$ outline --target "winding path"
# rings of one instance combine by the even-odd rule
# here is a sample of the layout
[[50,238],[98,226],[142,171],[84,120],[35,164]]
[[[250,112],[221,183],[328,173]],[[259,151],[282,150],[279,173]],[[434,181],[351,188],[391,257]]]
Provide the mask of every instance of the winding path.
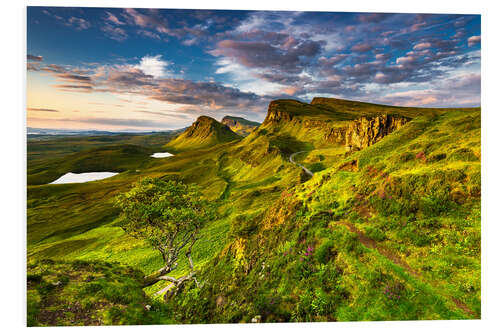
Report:
[[299,163],[294,161],[293,158],[296,155],[300,153],[308,152],[310,151],[299,151],[294,153],[289,156],[289,161],[292,163],[297,165],[303,169],[306,173],[312,177],[313,176],[313,172],[306,168],[306,167]]

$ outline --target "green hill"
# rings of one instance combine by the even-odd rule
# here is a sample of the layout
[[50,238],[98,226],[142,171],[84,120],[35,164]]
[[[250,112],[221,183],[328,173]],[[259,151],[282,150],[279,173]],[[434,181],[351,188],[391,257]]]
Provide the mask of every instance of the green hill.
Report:
[[[193,260],[201,269],[199,280],[205,283],[201,290],[191,285],[165,305],[169,310],[148,322],[199,323],[249,322],[253,319],[265,322],[442,319],[479,318],[481,297],[480,270],[481,128],[480,109],[443,109],[403,108],[332,99],[314,99],[311,104],[288,100],[272,101],[264,124],[243,139],[212,118],[202,117],[170,144],[176,155],[165,159],[141,158],[153,148],[143,139],[144,145],[128,155],[119,142],[105,154],[111,156],[107,166],[116,165],[124,169],[120,175],[96,182],[78,184],[28,185],[28,271],[38,269],[36,264],[45,259],[117,261],[149,274],[161,267],[161,257],[146,244],[126,234],[119,226],[118,213],[111,203],[115,195],[128,190],[135,181],[146,176],[198,184],[206,197],[217,205],[218,217],[200,231],[200,241],[193,247]],[[290,153],[300,152],[295,159],[315,172],[312,178],[289,160]],[[64,165],[64,160],[40,159],[35,163],[47,163],[45,173]],[[87,150],[72,157],[88,167],[97,167],[100,162],[91,163]],[[166,282],[143,290],[149,296],[165,286]],[[174,273],[180,276],[187,270],[187,263],[181,263]],[[33,162],[28,165],[28,175],[40,174]]]
[[196,121],[181,134],[165,145],[165,148],[174,150],[175,151],[182,151],[203,148],[240,139],[241,137],[225,125],[208,116],[200,116]]
[[480,169],[480,109],[442,111],[439,115],[418,116],[398,130],[370,146],[359,151],[341,155],[325,170],[314,175],[311,180],[289,188],[260,215],[231,221],[232,240],[204,270],[204,280],[217,282],[197,294],[207,302],[181,307],[182,297],[172,303],[183,313],[181,322],[247,322],[258,316],[264,322],[295,321],[339,321],[479,318],[481,313],[480,292],[480,224]]
[[246,136],[248,135],[256,128],[261,124],[257,122],[250,121],[241,117],[231,116],[225,116],[221,121],[221,123],[226,125],[234,132],[242,136]]

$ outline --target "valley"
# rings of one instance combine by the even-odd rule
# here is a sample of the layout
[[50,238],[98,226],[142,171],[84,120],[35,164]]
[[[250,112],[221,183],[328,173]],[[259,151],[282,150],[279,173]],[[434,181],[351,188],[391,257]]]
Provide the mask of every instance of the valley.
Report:
[[[135,135],[53,137],[28,141],[27,194],[27,233],[29,321],[34,325],[204,323],[253,322],[322,321],[472,319],[481,317],[481,108],[456,109],[398,107],[319,97],[308,103],[292,100],[272,100],[263,124],[229,116],[220,121],[202,115],[184,131]],[[145,177],[198,185],[204,197],[215,205],[216,217],[202,228],[192,254],[203,287],[190,283],[179,293],[166,301],[157,293],[171,282],[165,281],[143,288],[141,279],[162,267],[161,256],[143,241],[132,237],[123,230],[114,198]],[[112,172],[114,177],[84,183],[50,184],[64,174]],[[83,318],[66,313],[57,320],[48,314],[49,303],[56,312],[67,305],[64,298],[87,309]],[[181,261],[171,275],[178,277],[189,272],[188,262]],[[103,305],[95,313],[84,307],[85,303]],[[134,295],[123,299],[115,296],[126,291]],[[61,280],[62,286],[50,287]]]

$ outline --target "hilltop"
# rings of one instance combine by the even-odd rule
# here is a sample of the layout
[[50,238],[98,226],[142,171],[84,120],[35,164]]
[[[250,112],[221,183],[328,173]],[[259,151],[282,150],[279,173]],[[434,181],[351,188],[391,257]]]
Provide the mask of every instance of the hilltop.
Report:
[[164,146],[167,148],[172,148],[176,151],[182,151],[203,148],[240,139],[242,137],[235,133],[227,126],[208,116],[200,116],[195,122],[182,133]]
[[422,116],[437,116],[443,113],[461,109],[400,107],[329,98],[316,97],[310,104],[294,100],[279,100],[273,101],[269,104],[267,116],[258,131],[260,135],[265,134],[279,141],[285,140],[285,145],[290,146],[291,141],[295,142],[296,150],[313,147],[342,146],[347,150],[358,150],[368,147],[413,119]]
[[241,117],[231,116],[225,116],[221,121],[221,123],[226,125],[234,132],[242,136],[246,136],[250,134],[253,130],[254,129],[260,125],[260,123],[252,121],[246,119]]

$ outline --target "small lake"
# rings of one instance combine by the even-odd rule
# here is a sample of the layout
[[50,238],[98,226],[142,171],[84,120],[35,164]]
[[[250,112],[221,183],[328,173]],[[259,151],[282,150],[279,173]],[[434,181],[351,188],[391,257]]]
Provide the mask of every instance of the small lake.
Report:
[[151,157],[156,158],[164,158],[169,157],[174,155],[168,152],[158,152],[151,155],[150,155]]
[[93,181],[100,180],[114,176],[118,174],[113,172],[97,172],[77,173],[73,173],[69,172],[49,184],[58,184],[77,183],[81,183]]

